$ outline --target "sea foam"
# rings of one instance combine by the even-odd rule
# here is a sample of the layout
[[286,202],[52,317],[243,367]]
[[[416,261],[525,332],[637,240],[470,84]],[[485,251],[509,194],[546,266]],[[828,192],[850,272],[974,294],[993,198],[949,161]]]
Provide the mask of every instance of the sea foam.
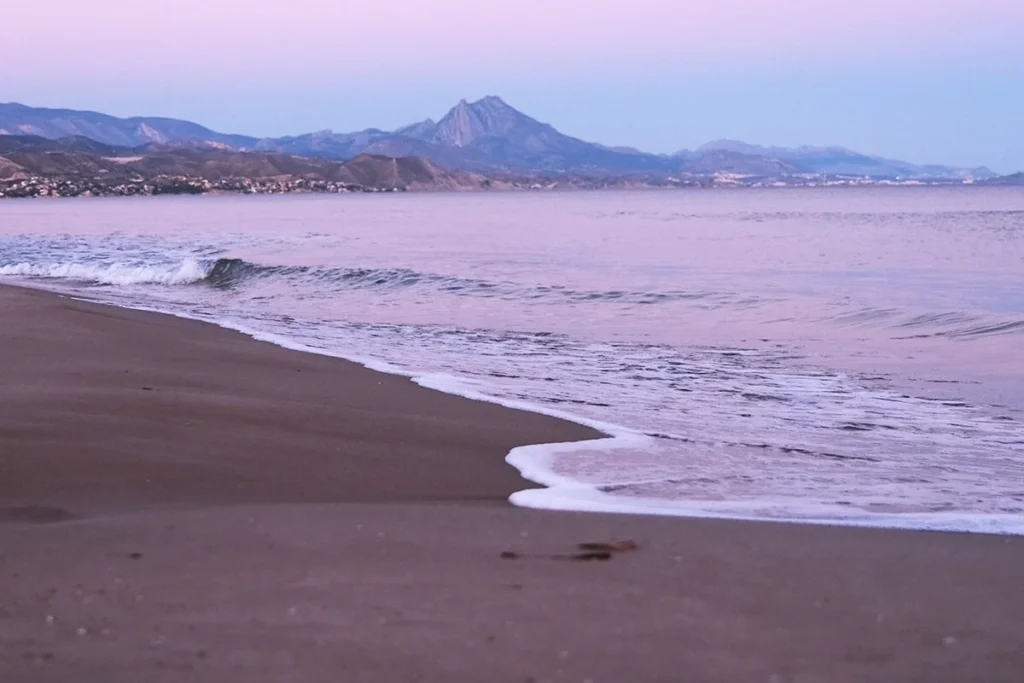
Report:
[[588,418],[527,401],[502,398],[480,391],[465,379],[442,373],[422,373],[379,360],[302,343],[283,335],[259,330],[233,320],[208,318],[141,305],[132,305],[136,309],[207,322],[286,349],[347,360],[373,371],[407,377],[417,385],[468,399],[494,403],[510,409],[536,413],[590,427],[603,435],[592,440],[524,445],[511,450],[504,459],[526,479],[545,487],[528,489],[511,494],[509,502],[518,507],[558,511],[647,515],[760,522],[768,522],[1013,535],[1024,535],[1024,518],[1016,514],[945,512],[909,513],[874,513],[821,503],[762,498],[742,501],[674,500],[609,494],[600,487],[560,473],[555,466],[559,459],[576,452],[600,451],[610,453],[643,450],[655,440],[650,435],[624,426]]
[[177,285],[203,281],[209,273],[209,267],[197,260],[189,258],[176,264],[156,265],[142,265],[123,263],[91,264],[83,263],[33,263],[25,262],[0,266],[0,276],[13,276],[71,280],[106,285],[123,285],[146,284]]

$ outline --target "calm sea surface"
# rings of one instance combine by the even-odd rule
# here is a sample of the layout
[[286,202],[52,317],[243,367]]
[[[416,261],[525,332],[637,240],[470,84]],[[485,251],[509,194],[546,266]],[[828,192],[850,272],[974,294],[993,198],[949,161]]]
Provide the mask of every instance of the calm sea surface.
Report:
[[1024,192],[1014,189],[879,189],[436,195],[232,197],[0,201],[0,278],[126,306],[150,308],[221,323],[283,343],[348,357],[410,375],[429,386],[567,416],[600,426],[613,437],[580,445],[521,449],[509,460],[551,489],[516,494],[513,502],[533,506],[1024,533]]

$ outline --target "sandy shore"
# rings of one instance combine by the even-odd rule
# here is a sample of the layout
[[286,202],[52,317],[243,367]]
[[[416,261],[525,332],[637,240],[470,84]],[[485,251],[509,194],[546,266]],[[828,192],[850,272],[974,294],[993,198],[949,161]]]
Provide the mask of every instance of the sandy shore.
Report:
[[[505,505],[508,494],[527,485],[502,459],[517,444],[593,438],[587,428],[433,392],[341,361],[283,350],[202,323],[69,301],[44,293],[0,286],[0,579],[0,682],[13,682],[529,681],[1018,682],[1024,679],[1023,538],[525,511]],[[582,541],[636,540],[640,549],[589,562],[566,560]]]

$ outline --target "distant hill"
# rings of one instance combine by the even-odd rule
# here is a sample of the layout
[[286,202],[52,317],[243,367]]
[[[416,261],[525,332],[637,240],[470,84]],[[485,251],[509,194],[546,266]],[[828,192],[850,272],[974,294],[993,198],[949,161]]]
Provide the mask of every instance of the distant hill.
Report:
[[342,181],[374,187],[396,187],[409,190],[455,190],[497,187],[501,184],[477,174],[461,171],[448,171],[421,157],[392,157],[376,155],[362,154],[343,163],[337,178]]
[[56,151],[71,152],[82,152],[113,156],[129,150],[127,148],[106,144],[81,136],[75,136],[53,139],[32,135],[0,135],[0,154],[15,152],[52,152]]
[[994,186],[1005,186],[1024,187],[1024,172],[1019,172],[1014,174],[988,179],[982,184]]
[[490,187],[492,183],[484,177],[468,172],[446,170],[423,158],[394,158],[362,154],[345,162],[269,152],[243,151],[216,148],[150,144],[132,148],[105,145],[76,138],[50,140],[40,137],[0,136],[0,180],[20,179],[29,176],[65,179],[102,179],[109,182],[141,177],[176,176],[214,181],[227,179],[274,180],[309,179],[351,184],[377,189],[422,190],[454,190]]
[[610,147],[574,138],[515,109],[497,96],[489,96],[475,102],[461,101],[437,121],[426,119],[392,131],[372,129],[343,134],[328,130],[292,136],[260,139],[250,136],[219,133],[191,122],[159,117],[139,117],[123,119],[93,112],[36,108],[15,104],[0,104],[0,135],[27,135],[50,139],[77,140],[78,148],[62,151],[80,151],[87,140],[100,144],[132,148],[149,145],[179,148],[218,148],[227,150],[344,160],[363,154],[391,157],[420,157],[446,168],[496,175],[511,173],[549,177],[658,178],[728,174],[767,178],[781,178],[804,175],[937,179],[986,179],[996,176],[988,169],[915,164],[862,154],[838,147],[768,147],[729,140],[714,141],[695,150],[669,155],[650,154],[626,147]]
[[24,169],[16,163],[0,155],[0,181],[16,180],[24,178],[26,174]]
[[699,147],[697,153],[727,152],[780,160],[805,173],[882,178],[990,178],[997,174],[986,168],[966,168],[937,165],[923,165],[866,155],[840,147],[816,147],[806,146],[795,148],[761,146],[733,140],[717,140]]
[[678,155],[682,162],[682,167],[688,174],[707,175],[722,173],[768,177],[781,177],[790,176],[807,172],[804,168],[777,158],[728,150],[707,150],[694,153],[685,153]]
[[137,117],[124,119],[94,112],[30,107],[14,103],[0,103],[0,135],[31,135],[54,139],[76,136],[84,137],[105,144],[132,147],[152,142],[163,143],[184,140],[193,140],[223,145],[235,148],[245,148],[254,145],[257,139],[245,136],[221,134],[194,123],[175,119],[154,117]]
[[376,141],[388,138],[392,134],[382,131],[373,129],[354,133],[337,133],[327,130],[295,136],[261,139],[252,146],[256,151],[272,151],[305,156],[314,156],[333,159],[348,159],[368,150]]

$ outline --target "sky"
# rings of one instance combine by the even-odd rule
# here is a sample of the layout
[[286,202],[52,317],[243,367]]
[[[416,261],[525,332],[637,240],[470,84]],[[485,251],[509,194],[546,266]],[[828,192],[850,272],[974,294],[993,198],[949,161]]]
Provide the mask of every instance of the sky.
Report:
[[439,118],[460,99],[496,94],[526,113],[572,135],[604,144],[633,146],[650,152],[672,152],[724,137],[771,145],[835,145],[916,162],[985,165],[1003,173],[1024,169],[1024,0],[525,0],[503,3],[474,0],[287,0],[176,0],[170,4],[139,0],[47,0],[45,18],[28,0],[0,0],[0,56],[8,66],[0,70],[0,101],[101,111],[119,116],[158,115],[190,119],[224,132],[274,136],[329,129],[393,128],[428,117]]

